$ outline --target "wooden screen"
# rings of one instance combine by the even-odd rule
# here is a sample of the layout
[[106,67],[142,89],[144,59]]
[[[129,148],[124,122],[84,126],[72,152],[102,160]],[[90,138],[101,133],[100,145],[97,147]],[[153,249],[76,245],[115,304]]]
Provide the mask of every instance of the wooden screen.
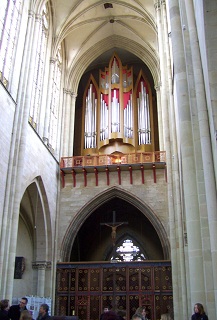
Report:
[[148,318],[154,320],[160,320],[161,314],[172,310],[173,306],[171,269],[171,263],[164,261],[157,262],[147,262],[113,263],[84,263],[80,264],[76,263],[57,263],[56,303],[55,301],[55,314],[61,316],[67,316],[76,315],[81,320],[98,320],[105,305],[115,309],[126,310],[128,320],[132,317],[138,307],[145,305],[148,312]]

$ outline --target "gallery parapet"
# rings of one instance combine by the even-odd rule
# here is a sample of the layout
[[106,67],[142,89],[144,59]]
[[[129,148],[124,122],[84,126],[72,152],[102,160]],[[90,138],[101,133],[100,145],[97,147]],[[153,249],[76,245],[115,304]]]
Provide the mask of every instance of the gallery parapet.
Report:
[[132,153],[120,154],[88,155],[84,156],[62,157],[60,163],[60,169],[66,173],[70,169],[81,169],[84,167],[88,169],[94,168],[98,168],[118,166],[122,167],[132,165],[132,166],[137,165],[154,164],[152,163],[158,164],[164,166],[166,162],[166,151],[156,151],[154,152]]

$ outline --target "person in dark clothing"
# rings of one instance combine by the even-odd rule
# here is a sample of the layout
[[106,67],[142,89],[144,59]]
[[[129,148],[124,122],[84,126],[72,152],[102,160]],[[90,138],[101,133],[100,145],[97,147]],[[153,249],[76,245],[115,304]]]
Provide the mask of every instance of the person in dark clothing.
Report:
[[194,306],[194,313],[191,318],[191,320],[208,320],[208,317],[205,312],[204,309],[203,305],[200,303],[196,303]]
[[105,312],[102,319],[105,320],[119,320],[119,317],[116,312],[115,312],[111,310],[107,311],[109,312]]
[[0,320],[9,320],[8,314],[9,306],[9,300],[7,299],[3,299],[5,300],[1,300],[0,303]]
[[39,311],[39,316],[38,314],[37,320],[49,320],[50,318],[49,313],[48,315],[49,310],[49,306],[46,304],[41,304]]
[[119,318],[119,320],[126,320],[126,310],[117,310],[117,312],[116,312]]
[[26,306],[28,302],[28,299],[26,297],[22,297],[24,298],[21,298],[19,305],[13,305],[9,308],[8,315],[11,320],[19,320],[20,318],[21,313],[22,311],[27,310]]
[[102,320],[105,314],[106,313],[110,310],[108,306],[105,306],[103,310],[103,312],[100,316],[100,320]]

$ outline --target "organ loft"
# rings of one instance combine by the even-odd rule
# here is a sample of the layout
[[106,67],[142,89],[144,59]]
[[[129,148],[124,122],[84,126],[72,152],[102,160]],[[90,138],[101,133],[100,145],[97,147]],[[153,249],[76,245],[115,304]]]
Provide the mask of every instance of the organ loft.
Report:
[[155,107],[152,100],[152,89],[142,69],[138,72],[134,73],[133,67],[124,66],[116,53],[111,58],[108,66],[103,70],[99,70],[99,80],[97,81],[91,73],[83,97],[83,107],[82,120],[83,126],[81,140],[81,155],[87,155],[119,153],[152,152],[155,151],[155,136],[154,123],[157,119]]

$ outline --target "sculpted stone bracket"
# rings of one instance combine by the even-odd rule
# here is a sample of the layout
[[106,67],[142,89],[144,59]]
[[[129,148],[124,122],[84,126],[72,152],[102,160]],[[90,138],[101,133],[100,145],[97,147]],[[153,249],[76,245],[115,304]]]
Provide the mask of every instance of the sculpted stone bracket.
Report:
[[35,269],[41,269],[39,270],[47,269],[51,269],[51,261],[35,261],[33,262],[32,263],[32,268]]

